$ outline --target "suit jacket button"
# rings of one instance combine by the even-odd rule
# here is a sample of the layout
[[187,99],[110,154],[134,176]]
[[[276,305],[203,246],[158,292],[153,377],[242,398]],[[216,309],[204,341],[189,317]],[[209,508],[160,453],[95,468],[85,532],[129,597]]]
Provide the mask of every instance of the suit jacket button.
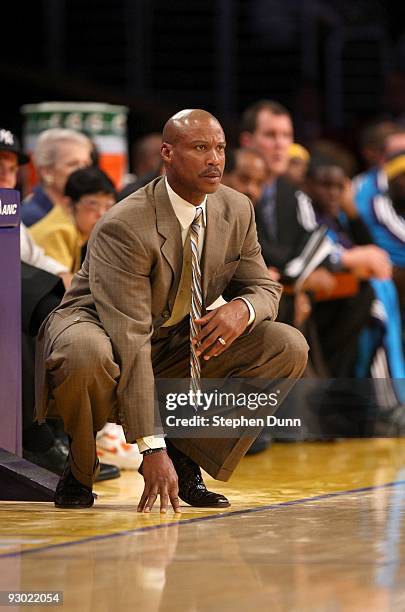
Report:
[[165,312],[164,310],[162,314],[163,318],[163,319],[168,320],[170,317],[170,312],[166,310]]

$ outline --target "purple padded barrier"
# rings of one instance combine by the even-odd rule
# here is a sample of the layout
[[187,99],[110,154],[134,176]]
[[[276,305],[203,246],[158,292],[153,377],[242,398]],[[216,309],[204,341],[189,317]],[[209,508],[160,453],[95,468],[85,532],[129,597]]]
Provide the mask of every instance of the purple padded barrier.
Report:
[[0,189],[0,447],[20,456],[22,455],[21,432],[22,428],[21,417],[21,277],[20,254],[20,199],[18,191],[9,189]]

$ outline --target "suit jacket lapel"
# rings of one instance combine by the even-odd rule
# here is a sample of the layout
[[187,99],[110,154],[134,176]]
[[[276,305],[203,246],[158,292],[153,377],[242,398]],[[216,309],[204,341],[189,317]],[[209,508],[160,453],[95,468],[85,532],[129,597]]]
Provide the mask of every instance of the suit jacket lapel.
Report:
[[209,283],[219,266],[224,263],[228,241],[224,238],[229,235],[229,223],[223,216],[223,208],[219,199],[214,195],[209,195],[207,199],[206,212],[206,225],[202,258],[202,278],[204,306],[208,306],[206,298],[207,298]]
[[161,247],[162,254],[170,266],[173,272],[174,282],[172,283],[169,295],[169,306],[171,310],[174,303],[181,274],[182,267],[183,251],[181,236],[181,228],[173,209],[166,188],[163,177],[157,184],[155,190],[155,201],[157,225],[157,230],[163,240]]

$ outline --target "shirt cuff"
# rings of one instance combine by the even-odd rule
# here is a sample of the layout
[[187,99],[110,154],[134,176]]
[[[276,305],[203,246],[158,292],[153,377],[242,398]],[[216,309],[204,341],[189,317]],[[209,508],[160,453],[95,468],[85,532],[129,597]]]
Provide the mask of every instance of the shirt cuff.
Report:
[[163,448],[167,448],[163,437],[148,436],[142,438],[136,439],[137,444],[138,446],[139,452],[143,452],[150,449]]
[[249,319],[247,325],[249,326],[254,322],[255,318],[255,312],[253,307],[249,300],[243,297],[238,297],[231,300],[234,301],[240,299],[244,301],[248,307],[249,311]]

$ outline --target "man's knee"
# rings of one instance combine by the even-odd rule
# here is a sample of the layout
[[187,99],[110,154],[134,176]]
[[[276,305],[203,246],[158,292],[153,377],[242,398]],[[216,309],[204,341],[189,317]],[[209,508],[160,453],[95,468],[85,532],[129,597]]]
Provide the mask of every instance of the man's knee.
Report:
[[278,355],[285,359],[285,376],[301,376],[307,364],[309,347],[303,334],[297,329],[289,325],[282,323],[265,321],[261,326],[262,340],[263,344],[269,348],[273,356]]
[[285,345],[285,350],[286,352],[294,363],[294,369],[298,372],[302,373],[307,365],[309,347],[303,334],[297,329],[291,326],[283,324],[279,324],[283,326],[283,334]]
[[110,340],[101,330],[89,328],[85,330],[78,325],[70,327],[61,334],[55,343],[50,357],[48,363],[50,371],[57,369],[61,367],[65,373],[75,377],[86,378],[97,376],[104,371],[114,378],[119,375],[119,369],[117,365],[114,361],[112,349]]

